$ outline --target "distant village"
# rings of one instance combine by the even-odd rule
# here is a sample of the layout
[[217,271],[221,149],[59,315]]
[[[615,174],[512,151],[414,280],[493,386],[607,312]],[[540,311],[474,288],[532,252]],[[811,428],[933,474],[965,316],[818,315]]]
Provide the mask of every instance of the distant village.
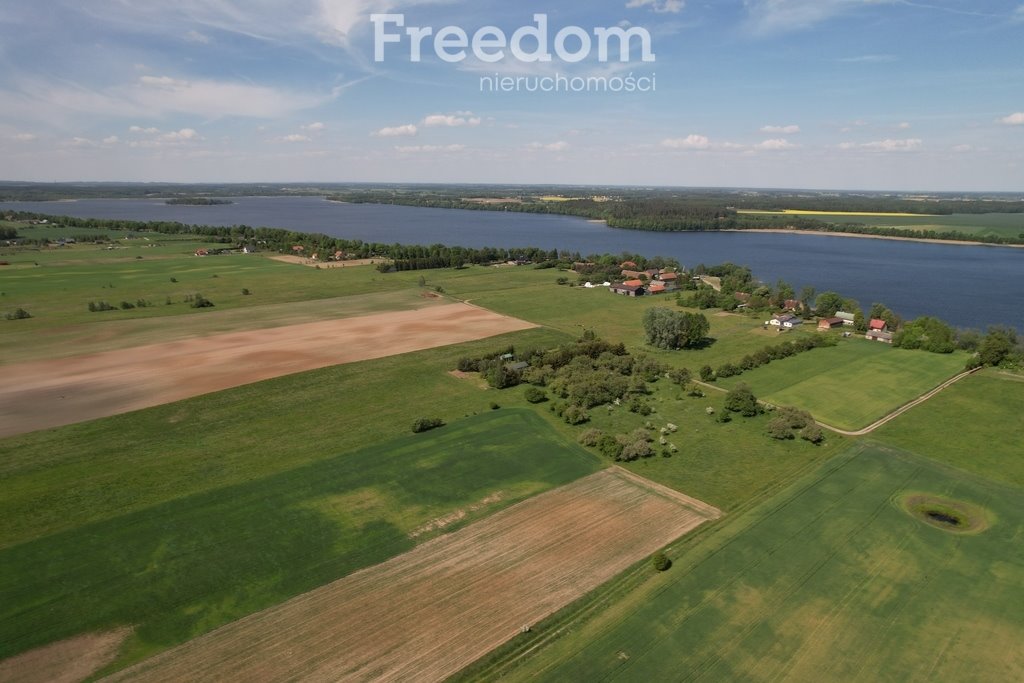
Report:
[[[607,287],[612,294],[628,297],[656,296],[680,290],[680,279],[688,276],[673,269],[663,268],[652,268],[645,270],[637,270],[637,263],[626,261],[621,264],[621,282],[608,281],[598,284],[587,282],[581,286],[588,288]],[[762,325],[767,329],[772,328],[782,331],[791,331],[809,322],[798,314],[804,311],[804,303],[794,298],[784,301],[783,311],[774,315]],[[855,327],[856,314],[839,310],[833,317],[819,318],[817,322],[817,330],[822,332]],[[867,340],[893,345],[895,334],[884,319],[870,319],[865,336]],[[689,278],[694,284],[720,289],[719,278],[703,275],[695,275]],[[747,309],[751,294],[737,291],[734,295],[739,303],[736,309],[741,310]],[[578,263],[573,265],[576,272],[585,271],[590,264]],[[843,336],[852,337],[856,333],[846,330]]]

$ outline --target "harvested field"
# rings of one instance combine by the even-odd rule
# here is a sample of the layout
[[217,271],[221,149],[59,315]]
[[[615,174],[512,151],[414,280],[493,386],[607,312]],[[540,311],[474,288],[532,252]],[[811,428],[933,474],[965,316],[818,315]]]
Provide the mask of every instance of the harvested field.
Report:
[[420,309],[211,336],[74,357],[5,366],[0,396],[0,438],[122,413],[298,372],[464,342],[536,327],[532,324],[461,303]]
[[327,269],[373,265],[388,261],[388,259],[383,258],[350,260],[344,261],[325,261],[304,257],[288,255],[282,255],[280,256],[271,256],[270,259],[276,261],[315,268]]
[[523,625],[530,625],[600,585],[641,558],[720,514],[716,509],[616,468],[598,473],[530,499],[457,532],[428,542],[408,553],[231,624],[113,676],[109,680],[177,681],[252,680],[443,680],[517,634]]
[[36,649],[0,662],[0,681],[7,683],[78,683],[114,660],[121,645],[132,629],[122,628],[109,632],[82,635]]

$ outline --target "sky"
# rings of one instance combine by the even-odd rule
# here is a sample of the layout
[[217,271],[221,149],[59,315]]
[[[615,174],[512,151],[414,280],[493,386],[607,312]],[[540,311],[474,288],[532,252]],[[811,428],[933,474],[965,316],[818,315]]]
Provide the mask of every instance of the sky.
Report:
[[[274,182],[423,182],[786,188],[915,191],[1024,191],[1024,4],[1017,0],[580,0],[541,2],[534,0],[65,0],[6,1],[0,7],[0,179],[51,181]],[[599,36],[614,30],[634,32],[624,56],[614,35],[602,61]],[[645,61],[643,31],[651,38]]]

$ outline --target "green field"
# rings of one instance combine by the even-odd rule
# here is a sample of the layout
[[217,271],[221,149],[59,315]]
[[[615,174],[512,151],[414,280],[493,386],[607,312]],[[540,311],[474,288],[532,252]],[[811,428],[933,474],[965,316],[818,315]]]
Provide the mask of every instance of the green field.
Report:
[[769,364],[735,377],[719,381],[724,388],[731,388],[743,383],[748,385],[759,398],[776,405],[800,407],[812,413],[816,419],[840,429],[853,430],[864,428],[962,371],[967,361],[966,354],[957,353],[945,355],[891,348],[884,344],[858,339],[842,340],[837,347],[817,349]]
[[[1024,597],[1024,492],[964,476],[917,456],[876,447],[854,447],[768,503],[717,526],[697,543],[684,543],[668,573],[651,578],[585,622],[570,625],[561,639],[511,671],[510,680],[905,681],[1010,681],[1024,678],[1024,628],[1018,608]],[[898,503],[899,495],[930,492],[982,506],[989,529],[977,534],[952,533],[911,517]]]
[[[177,498],[168,502],[51,534],[0,550],[0,657],[73,635],[124,625],[137,626],[122,658],[127,661],[146,655],[410,549],[416,543],[409,534],[425,523],[461,509],[468,513],[449,530],[523,499],[599,470],[601,462],[554,431],[530,410],[504,410],[466,419],[427,434],[408,436],[240,484]],[[436,531],[417,537],[417,542],[436,535]],[[481,501],[500,492],[500,500]]]
[[962,214],[927,216],[863,216],[843,214],[816,214],[810,217],[815,219],[839,224],[850,223],[881,227],[892,227],[912,230],[957,231],[970,235],[1018,238],[1024,231],[1024,214],[997,214]]
[[988,370],[963,380],[884,426],[872,435],[874,439],[902,448],[911,449],[935,459],[992,479],[1024,488],[1024,376],[1006,373],[998,370]]

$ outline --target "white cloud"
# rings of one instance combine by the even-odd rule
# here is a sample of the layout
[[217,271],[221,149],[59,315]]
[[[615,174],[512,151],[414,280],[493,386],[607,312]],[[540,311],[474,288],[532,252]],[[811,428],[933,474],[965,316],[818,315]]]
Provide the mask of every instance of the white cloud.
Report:
[[188,32],[184,37],[184,41],[188,42],[204,44],[208,44],[212,41],[208,36],[193,29]]
[[447,146],[431,145],[405,146],[395,146],[396,150],[403,153],[420,153],[443,152],[460,152],[466,149],[465,145],[457,144],[445,145]]
[[193,114],[211,118],[234,116],[262,118],[283,118],[295,112],[314,107],[335,97],[291,92],[263,86],[212,80],[197,80],[191,81],[164,76],[141,76],[137,87],[128,90],[124,95],[140,106],[155,112],[172,112]]
[[480,117],[474,116],[472,112],[456,112],[456,114],[450,115],[436,114],[430,115],[424,118],[422,125],[426,127],[451,127],[474,126],[480,125],[481,121]]
[[326,127],[324,123],[320,122],[314,122],[307,125],[300,126],[302,129],[313,132],[319,132],[323,131]]
[[799,146],[783,138],[777,138],[775,139],[769,139],[755,145],[755,149],[769,151],[780,151],[792,149]]
[[680,13],[685,6],[685,0],[629,0],[626,5],[626,8],[640,8],[647,7],[656,13]]
[[1003,118],[999,119],[999,123],[1006,125],[1024,125],[1024,112],[1017,112]]
[[843,143],[839,145],[840,149],[848,150],[859,148],[887,152],[901,152],[914,151],[920,149],[924,143],[921,139],[913,138],[908,139],[888,139],[859,144],[851,143]]
[[115,144],[119,142],[119,137],[115,135],[111,135],[103,139],[103,143],[108,145]]
[[885,4],[892,4],[895,0],[743,0],[748,13],[747,27],[754,32],[761,34],[781,33],[805,29],[830,19],[867,6]]
[[973,150],[972,146],[968,144],[961,144],[953,146],[952,149],[954,152],[963,153],[968,152]]
[[185,128],[160,134],[157,128],[142,128],[138,126],[133,126],[128,130],[136,134],[145,134],[151,137],[140,140],[132,140],[128,143],[130,147],[137,148],[179,147],[191,143],[199,141],[203,139],[195,129]]
[[200,137],[196,130],[189,128],[183,128],[178,131],[174,131],[166,133],[160,136],[160,140],[167,142],[182,142],[200,139]]
[[887,54],[867,54],[852,57],[840,58],[838,61],[842,63],[856,64],[857,63],[871,64],[876,63],[889,63],[897,61],[897,57],[895,55]]
[[897,127],[902,130],[907,130],[911,128],[912,127],[910,123],[908,122],[900,122]]
[[782,126],[772,125],[765,125],[760,130],[761,132],[769,134],[797,134],[801,132],[801,129],[799,125],[786,125]]
[[312,142],[311,138],[305,135],[299,134],[289,134],[281,138],[281,141],[289,143],[297,143]]
[[17,142],[23,142],[21,143],[31,142],[37,139],[37,135],[30,133],[17,133],[19,134],[12,135],[11,139]]
[[553,143],[547,143],[533,142],[526,146],[528,149],[537,151],[560,152],[568,150],[570,146],[566,141],[558,141]]
[[71,139],[67,144],[73,147],[78,147],[82,148],[87,147],[96,147],[96,142],[90,139],[76,136]]
[[418,127],[414,124],[408,124],[394,127],[384,127],[371,134],[376,137],[390,137],[415,136],[418,132]]
[[671,149],[696,150],[704,150],[710,148],[711,144],[709,138],[703,135],[691,134],[684,138],[668,138],[661,141],[661,146]]

